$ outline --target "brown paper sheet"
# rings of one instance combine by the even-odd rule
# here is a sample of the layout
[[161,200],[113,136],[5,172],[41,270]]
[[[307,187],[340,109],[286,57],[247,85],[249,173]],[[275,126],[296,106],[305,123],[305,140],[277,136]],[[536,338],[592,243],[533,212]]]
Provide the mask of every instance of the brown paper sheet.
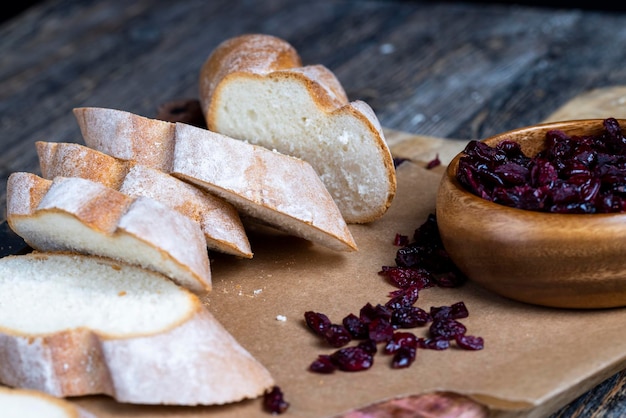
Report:
[[[311,310],[323,312],[336,322],[349,313],[356,313],[366,303],[384,303],[393,287],[377,274],[382,265],[393,265],[396,249],[391,243],[396,233],[410,235],[434,210],[436,192],[441,174],[441,169],[427,171],[420,166],[439,152],[443,162],[463,146],[461,142],[442,142],[390,132],[392,148],[412,152],[411,143],[419,147],[417,163],[405,163],[398,168],[399,189],[391,209],[382,219],[369,225],[352,225],[351,229],[360,249],[357,253],[338,254],[299,239],[267,231],[252,232],[250,238],[255,255],[252,260],[239,260],[226,256],[215,256],[212,261],[214,290],[206,300],[206,306],[237,339],[245,347],[271,371],[291,405],[284,417],[331,417],[387,399],[443,391],[465,394],[488,406],[495,416],[543,416],[626,366],[626,309],[584,311],[551,309],[523,304],[501,298],[471,283],[457,289],[430,288],[422,291],[416,305],[424,309],[464,301],[471,315],[462,321],[470,334],[485,338],[485,349],[473,352],[453,348],[443,351],[419,350],[416,361],[409,369],[397,370],[389,368],[390,357],[379,353],[371,370],[353,373],[339,372],[329,375],[307,372],[308,365],[320,354],[333,352],[307,330],[303,321],[304,311]],[[73,400],[101,417],[267,417],[259,399],[219,407],[167,407],[124,405],[105,397],[87,397]],[[413,330],[419,335],[425,335],[426,328]]]
[[[307,367],[320,353],[331,353],[303,325],[303,313],[307,310],[322,311],[336,322],[351,312],[356,313],[367,302],[385,302],[387,293],[394,289],[377,274],[382,265],[393,265],[396,248],[392,244],[395,233],[410,234],[434,209],[434,199],[440,175],[410,163],[399,167],[399,194],[387,215],[371,225],[350,227],[360,248],[357,253],[337,254],[295,238],[261,233],[250,235],[256,256],[251,260],[235,260],[226,256],[213,259],[214,291],[207,301],[207,307],[238,340],[271,371],[291,405],[286,416],[317,417],[331,416],[381,400],[408,395],[444,390],[470,395],[494,408],[532,409],[564,394],[582,382],[595,382],[626,366],[626,337],[622,329],[626,321],[626,309],[594,311],[569,311],[535,307],[505,300],[470,283],[458,289],[433,288],[422,291],[416,305],[425,308],[464,301],[470,312],[470,317],[462,321],[468,328],[468,333],[485,338],[485,350],[473,352],[452,348],[445,351],[420,350],[414,364],[406,370],[391,370],[388,356],[377,355],[372,369],[363,372],[322,375],[307,372]],[[261,409],[260,400],[224,407],[177,408],[119,405],[105,398],[79,399],[80,404],[102,416],[224,417],[267,416]],[[279,314],[287,317],[285,322],[276,319]],[[426,329],[415,329],[421,336]]]

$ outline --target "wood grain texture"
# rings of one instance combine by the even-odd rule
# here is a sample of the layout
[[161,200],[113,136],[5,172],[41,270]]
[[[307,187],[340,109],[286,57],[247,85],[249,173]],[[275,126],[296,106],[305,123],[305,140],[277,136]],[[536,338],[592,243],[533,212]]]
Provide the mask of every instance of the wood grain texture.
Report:
[[[34,141],[83,142],[71,111],[73,107],[96,106],[116,108],[147,116],[156,116],[160,104],[178,98],[197,97],[197,79],[200,66],[214,47],[226,38],[248,32],[264,32],[285,38],[296,47],[305,63],[323,63],[335,72],[352,100],[363,99],[373,107],[385,128],[433,138],[479,139],[503,131],[540,122],[571,99],[597,89],[626,85],[625,49],[618,47],[626,42],[626,13],[562,7],[541,7],[463,2],[324,0],[306,3],[295,0],[266,0],[258,2],[235,0],[170,2],[163,0],[140,0],[132,2],[102,2],[95,0],[47,0],[0,24],[0,204],[3,215],[6,198],[6,178],[13,171],[38,171]],[[626,416],[626,372],[620,372],[576,400],[564,399],[555,409],[573,400],[553,417]],[[585,115],[596,112],[597,106],[585,106],[586,96],[575,106]],[[617,93],[614,106],[624,109],[623,93]]]

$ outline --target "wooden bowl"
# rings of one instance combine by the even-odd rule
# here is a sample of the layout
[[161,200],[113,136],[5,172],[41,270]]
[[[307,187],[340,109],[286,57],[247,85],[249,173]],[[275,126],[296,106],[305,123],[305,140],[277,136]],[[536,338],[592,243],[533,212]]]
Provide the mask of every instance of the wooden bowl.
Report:
[[[606,214],[555,214],[512,208],[485,200],[464,189],[455,176],[462,152],[451,161],[440,183],[436,204],[437,220],[444,246],[457,266],[473,281],[498,294],[518,301],[552,307],[589,309],[626,306],[626,213]],[[595,119],[542,124],[509,131],[483,140],[492,146],[505,139],[519,142],[526,155],[532,156],[542,149],[546,132],[555,128],[571,135],[597,134],[603,130],[601,119]],[[621,127],[626,127],[626,120],[618,120]]]

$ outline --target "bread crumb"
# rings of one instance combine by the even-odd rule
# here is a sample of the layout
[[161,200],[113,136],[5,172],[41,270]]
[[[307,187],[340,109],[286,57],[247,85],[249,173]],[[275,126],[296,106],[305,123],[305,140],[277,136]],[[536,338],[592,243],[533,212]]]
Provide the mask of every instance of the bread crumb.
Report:
[[286,316],[282,315],[277,315],[276,318],[276,320],[283,322],[285,322],[287,320]]

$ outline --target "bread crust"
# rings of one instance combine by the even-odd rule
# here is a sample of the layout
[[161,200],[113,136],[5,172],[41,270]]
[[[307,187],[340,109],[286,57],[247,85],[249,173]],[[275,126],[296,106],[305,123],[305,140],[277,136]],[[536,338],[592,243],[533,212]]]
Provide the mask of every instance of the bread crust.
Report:
[[[78,178],[57,177],[52,182],[30,173],[17,172],[11,174],[7,183],[7,220],[11,229],[23,238],[32,248],[42,251],[70,250],[98,255],[117,257],[122,261],[133,263],[143,263],[143,267],[158,271],[166,275],[179,284],[199,293],[205,293],[211,290],[211,274],[205,239],[198,225],[179,213],[160,203],[145,197],[132,198],[106,186],[89,180]],[[159,253],[159,260],[150,265],[124,254],[113,255],[91,244],[102,239],[112,246],[117,246],[120,239],[128,237],[136,243],[143,243],[146,247]],[[87,228],[91,237],[82,241],[73,241],[71,236],[62,240],[56,235],[52,236],[44,218],[54,214],[69,223],[77,222]]]
[[[322,65],[303,66],[293,47],[283,40],[272,36],[257,34],[248,34],[226,40],[215,49],[202,67],[199,80],[201,104],[209,130],[271,148],[275,148],[280,152],[296,156],[312,163],[322,178],[336,201],[347,223],[368,223],[380,218],[389,208],[395,196],[397,186],[394,164],[379,122],[373,110],[363,101],[349,102],[344,90],[339,81],[331,71]],[[370,157],[361,163],[376,164],[381,178],[374,180],[380,183],[381,190],[367,202],[359,202],[358,197],[349,199],[342,197],[346,187],[359,188],[359,179],[340,179],[345,175],[341,169],[329,170],[326,163],[316,164],[310,156],[329,145],[323,143],[315,144],[308,151],[295,151],[287,144],[276,143],[275,138],[284,136],[284,142],[299,141],[299,138],[289,138],[280,130],[284,127],[278,122],[258,129],[272,132],[266,137],[251,137],[240,131],[226,128],[220,118],[228,118],[222,110],[225,92],[235,80],[267,81],[267,85],[278,85],[287,81],[296,81],[308,94],[320,113],[332,118],[348,115],[360,123],[367,132],[372,147],[378,150],[376,157]],[[276,54],[286,50],[295,56],[288,60],[276,60]],[[244,111],[230,117],[240,118],[239,127],[247,116]],[[353,154],[343,157],[347,159],[359,159],[358,155]],[[259,112],[273,108],[268,102]],[[334,186],[335,178],[339,178],[340,186]],[[341,154],[341,147],[338,143],[336,151]],[[307,137],[315,137],[313,130]]]
[[121,112],[113,109],[88,107],[72,109],[86,144],[90,148],[96,149],[104,153],[125,160],[134,160],[139,163],[168,173],[171,165],[169,157],[173,154],[175,125],[169,122],[146,118],[129,112]]
[[209,249],[245,258],[252,258],[253,254],[242,222],[236,209],[224,200],[209,194],[162,171],[128,160],[123,160],[82,145],[73,143],[58,143],[38,141],[36,145],[42,176],[52,181],[55,177],[79,177],[98,182],[132,197],[144,196],[152,198],[174,209],[198,223],[203,232]]
[[[39,390],[58,397],[104,394],[123,402],[142,404],[199,405],[223,404],[257,397],[274,384],[271,374],[242,347],[204,307],[196,296],[172,285],[168,291],[183,292],[186,296],[183,300],[189,305],[182,317],[173,317],[166,327],[157,331],[140,334],[109,334],[96,329],[80,328],[66,329],[45,334],[33,334],[9,328],[0,320],[0,382],[11,386]],[[97,257],[72,254],[40,253],[8,257],[0,262],[37,263],[36,268],[46,270],[46,260],[61,257],[113,266],[122,274],[133,267]],[[150,289],[151,280],[166,280],[162,275],[145,272],[145,288]],[[65,291],[75,297],[82,297],[82,293],[74,294],[70,284]],[[116,312],[103,311],[103,315],[115,317]],[[39,303],[56,303],[41,297]],[[29,308],[19,304],[18,309],[24,308],[27,316]],[[50,272],[55,275],[64,273],[56,270]],[[107,309],[97,305],[94,309]]]

